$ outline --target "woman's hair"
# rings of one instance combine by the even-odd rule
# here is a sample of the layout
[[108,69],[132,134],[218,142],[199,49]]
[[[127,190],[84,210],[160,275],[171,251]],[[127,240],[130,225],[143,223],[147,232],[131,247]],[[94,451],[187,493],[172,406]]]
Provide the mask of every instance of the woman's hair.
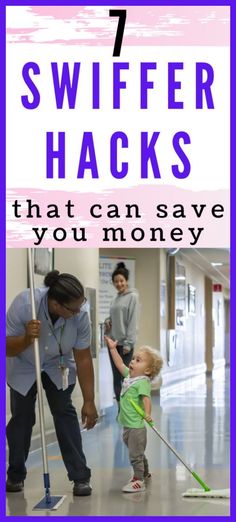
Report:
[[150,372],[149,376],[151,380],[152,379],[159,374],[161,369],[163,365],[163,359],[159,351],[152,348],[148,346],[142,346],[137,350],[140,351],[144,352],[147,354],[150,361]]
[[112,274],[112,280],[114,283],[114,278],[118,275],[122,275],[128,282],[129,276],[129,270],[128,270],[123,262],[119,262],[116,267]]
[[48,293],[48,297],[56,300],[59,304],[68,303],[73,300],[76,300],[84,297],[84,289],[82,285],[78,279],[74,276],[70,274],[66,273],[61,273],[57,270],[53,270],[45,276],[44,281],[45,286],[49,288]]

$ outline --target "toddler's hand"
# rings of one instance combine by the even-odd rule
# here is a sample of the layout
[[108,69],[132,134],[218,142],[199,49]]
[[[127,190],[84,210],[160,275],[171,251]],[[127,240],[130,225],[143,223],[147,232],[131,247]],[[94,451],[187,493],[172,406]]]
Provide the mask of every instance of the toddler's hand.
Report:
[[147,422],[153,422],[153,420],[151,416],[149,415],[145,415],[145,417],[144,417]]
[[104,338],[108,348],[110,349],[108,350],[111,350],[116,349],[118,342],[119,341],[113,341],[112,339],[105,335]]

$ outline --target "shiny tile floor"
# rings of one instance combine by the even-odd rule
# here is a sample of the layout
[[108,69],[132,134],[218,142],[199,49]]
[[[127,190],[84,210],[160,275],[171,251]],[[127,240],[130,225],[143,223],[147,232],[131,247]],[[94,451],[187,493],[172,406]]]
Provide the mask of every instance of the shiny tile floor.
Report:
[[[122,493],[121,489],[130,477],[130,468],[126,449],[121,438],[121,430],[116,421],[116,406],[106,410],[106,415],[101,418],[97,427],[89,432],[83,432],[83,444],[88,463],[92,470],[92,480],[93,492],[91,497],[72,497],[72,485],[68,480],[60,455],[57,444],[53,444],[48,447],[49,464],[52,495],[67,495],[58,510],[52,511],[43,510],[37,511],[32,509],[44,495],[42,479],[41,452],[36,451],[30,455],[28,462],[28,475],[26,480],[24,493],[7,494],[7,515],[48,516],[84,516],[88,515],[151,516],[226,516],[230,514],[229,499],[184,499],[181,494],[191,487],[199,487],[194,479],[153,431],[148,428],[148,446],[147,450],[152,478],[145,492],[130,494]],[[220,489],[229,487],[229,371],[217,370],[211,378],[201,376],[169,388],[162,396],[153,398],[153,416],[156,426],[171,443],[191,468],[195,470],[212,489]]]

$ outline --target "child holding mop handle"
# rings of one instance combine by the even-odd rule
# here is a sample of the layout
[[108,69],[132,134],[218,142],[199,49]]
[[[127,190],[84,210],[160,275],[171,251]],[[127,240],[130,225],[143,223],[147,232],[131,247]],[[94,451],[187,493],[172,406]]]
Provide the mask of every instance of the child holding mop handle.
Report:
[[117,343],[105,335],[105,340],[110,351],[114,363],[124,378],[120,399],[120,410],[118,419],[123,428],[123,439],[128,448],[130,462],[133,468],[133,476],[129,482],[121,490],[128,493],[140,491],[145,491],[145,479],[150,477],[147,459],[144,452],[146,448],[147,436],[144,420],[134,409],[130,402],[130,398],[137,403],[144,411],[146,420],[151,422],[151,380],[158,375],[163,365],[163,361],[159,352],[147,346],[141,346],[134,355],[128,367],[124,365],[123,361],[116,348]]

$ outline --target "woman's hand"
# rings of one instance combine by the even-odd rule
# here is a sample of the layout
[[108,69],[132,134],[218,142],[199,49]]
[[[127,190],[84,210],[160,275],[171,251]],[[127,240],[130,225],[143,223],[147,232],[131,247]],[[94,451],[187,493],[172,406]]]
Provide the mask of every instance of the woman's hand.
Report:
[[92,429],[96,424],[98,419],[98,415],[94,401],[85,401],[82,407],[81,411],[81,415],[82,423],[87,430]]
[[123,348],[123,354],[128,354],[131,350],[131,346],[127,345],[124,345]]
[[26,324],[25,335],[25,336],[28,341],[30,345],[31,344],[33,343],[35,338],[39,338],[40,334],[40,330],[41,322],[38,320],[31,320]]
[[118,342],[119,341],[114,341],[110,338],[108,336],[104,336],[105,341],[109,350],[113,350],[116,349]]
[[104,328],[105,334],[109,333],[111,329],[112,324],[110,319],[106,319],[104,323]]
[[33,343],[35,339],[40,337],[40,332],[41,322],[38,320],[31,320],[25,324],[25,332],[23,335],[15,336],[7,336],[6,341],[6,353],[7,357],[14,357],[19,355],[25,350]]

